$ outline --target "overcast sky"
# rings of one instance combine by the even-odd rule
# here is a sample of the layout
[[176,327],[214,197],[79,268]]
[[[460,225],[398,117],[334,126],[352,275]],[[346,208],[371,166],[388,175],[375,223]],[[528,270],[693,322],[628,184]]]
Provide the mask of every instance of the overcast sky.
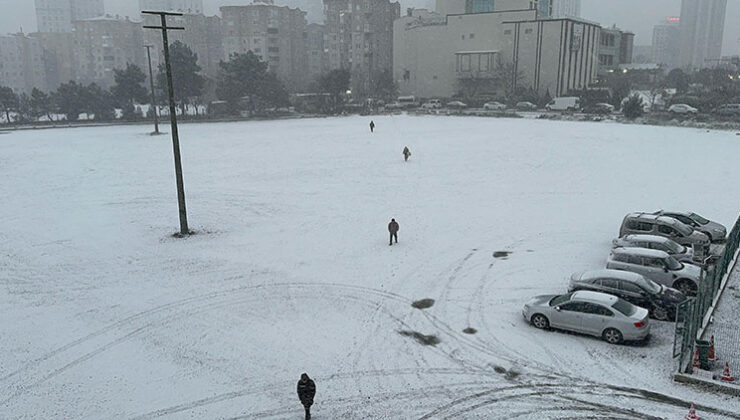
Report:
[[[650,45],[652,38],[652,27],[667,16],[679,16],[681,0],[583,0],[583,17],[606,26],[616,25],[624,29],[629,29],[636,34],[635,45]],[[33,32],[36,28],[34,8],[34,0],[0,0],[0,33],[17,32],[22,27],[24,32]],[[740,25],[734,23],[740,21],[740,0],[729,0],[725,28],[723,54],[728,55],[740,54]],[[106,10],[112,14],[135,16],[138,10],[138,0],[106,0]],[[234,5],[241,4],[249,4],[252,0],[204,0],[207,15],[217,14],[219,5],[226,4]],[[306,4],[316,4],[312,9],[315,16],[321,12],[321,0],[276,0],[276,4],[291,4],[304,8]],[[433,0],[401,0],[402,10],[411,6],[422,7],[434,4]]]

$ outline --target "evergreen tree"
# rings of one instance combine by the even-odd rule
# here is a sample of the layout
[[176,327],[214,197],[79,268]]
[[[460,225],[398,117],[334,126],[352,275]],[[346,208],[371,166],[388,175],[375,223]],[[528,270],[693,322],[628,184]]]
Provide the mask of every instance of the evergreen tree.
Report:
[[625,117],[629,119],[634,119],[640,117],[644,114],[644,106],[642,98],[639,95],[635,94],[630,96],[623,106],[622,111]]
[[[171,44],[169,49],[175,99],[180,104],[183,114],[185,113],[185,104],[187,101],[202,95],[205,82],[205,78],[199,74],[201,68],[197,63],[198,58],[187,45],[178,40]],[[163,61],[159,66],[159,72],[157,76],[157,83],[160,90],[167,96],[167,86],[166,67]]]
[[31,94],[30,101],[31,115],[37,119],[43,116],[47,116],[49,121],[53,121],[51,114],[53,107],[53,103],[52,99],[50,95],[34,87]]
[[6,123],[10,124],[12,121],[10,113],[17,111],[18,107],[19,98],[17,94],[9,87],[4,86],[0,86],[0,108],[4,113],[6,117]]
[[335,69],[325,74],[320,77],[319,84],[323,92],[330,94],[331,98],[333,112],[338,112],[342,105],[342,96],[349,88],[351,76],[349,70],[343,69]]
[[85,111],[86,93],[85,87],[73,81],[60,85],[56,92],[52,94],[54,101],[57,105],[60,112],[66,115],[66,119],[69,121],[77,121],[79,117],[79,114]]
[[143,84],[145,83],[146,77],[142,70],[138,67],[129,63],[125,69],[118,69],[114,70],[115,85],[112,87],[111,91],[117,105],[123,109],[123,118],[127,120],[132,120],[136,118],[134,111],[134,102],[145,102],[147,98],[147,91]]

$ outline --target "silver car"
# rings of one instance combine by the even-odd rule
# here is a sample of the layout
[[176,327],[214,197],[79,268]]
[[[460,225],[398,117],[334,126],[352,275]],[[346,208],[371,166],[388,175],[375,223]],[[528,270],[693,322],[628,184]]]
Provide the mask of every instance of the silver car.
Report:
[[654,213],[656,215],[670,217],[675,219],[707,235],[712,242],[722,241],[726,239],[727,231],[726,227],[719,223],[707,219],[693,212],[680,212],[660,210]]
[[601,337],[606,341],[612,344],[618,344],[625,340],[632,341],[646,339],[650,332],[648,310],[636,306],[614,296],[602,293],[589,291],[579,291],[563,295],[544,295],[535,297],[524,305],[522,313],[524,318],[537,328],[542,329],[554,328]]
[[626,248],[640,248],[653,249],[663,251],[680,261],[692,262],[694,258],[694,253],[693,248],[681,245],[671,239],[655,235],[647,235],[633,234],[618,238],[613,240],[613,248],[617,248],[621,247]]
[[695,230],[689,226],[672,217],[660,216],[647,213],[637,212],[626,215],[620,228],[619,237],[621,237],[632,234],[648,234],[666,237],[682,245],[695,246],[708,248],[710,242],[708,237],[704,234]]
[[660,284],[676,289],[685,295],[690,296],[695,296],[702,277],[702,269],[696,265],[680,262],[663,251],[639,248],[615,248],[611,252],[607,260],[606,268],[634,272],[642,275]]

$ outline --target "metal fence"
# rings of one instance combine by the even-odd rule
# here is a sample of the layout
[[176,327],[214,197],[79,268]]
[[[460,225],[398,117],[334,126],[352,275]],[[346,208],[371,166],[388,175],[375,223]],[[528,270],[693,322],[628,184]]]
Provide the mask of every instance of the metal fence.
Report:
[[690,372],[695,340],[699,338],[708,325],[710,318],[710,311],[718,300],[724,278],[732,268],[733,259],[740,245],[740,217],[729,234],[723,251],[716,263],[708,269],[698,288],[696,297],[688,299],[678,306],[675,330],[673,357],[679,357],[678,369],[682,372]]

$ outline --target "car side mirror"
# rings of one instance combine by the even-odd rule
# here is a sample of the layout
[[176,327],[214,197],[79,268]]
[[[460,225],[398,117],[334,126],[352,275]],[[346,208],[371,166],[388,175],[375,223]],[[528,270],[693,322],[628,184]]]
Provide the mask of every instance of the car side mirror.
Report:
[[559,312],[561,311],[561,307],[560,306],[556,306],[554,309]]
[[669,271],[667,267],[665,267],[663,268],[665,273],[668,273]]

